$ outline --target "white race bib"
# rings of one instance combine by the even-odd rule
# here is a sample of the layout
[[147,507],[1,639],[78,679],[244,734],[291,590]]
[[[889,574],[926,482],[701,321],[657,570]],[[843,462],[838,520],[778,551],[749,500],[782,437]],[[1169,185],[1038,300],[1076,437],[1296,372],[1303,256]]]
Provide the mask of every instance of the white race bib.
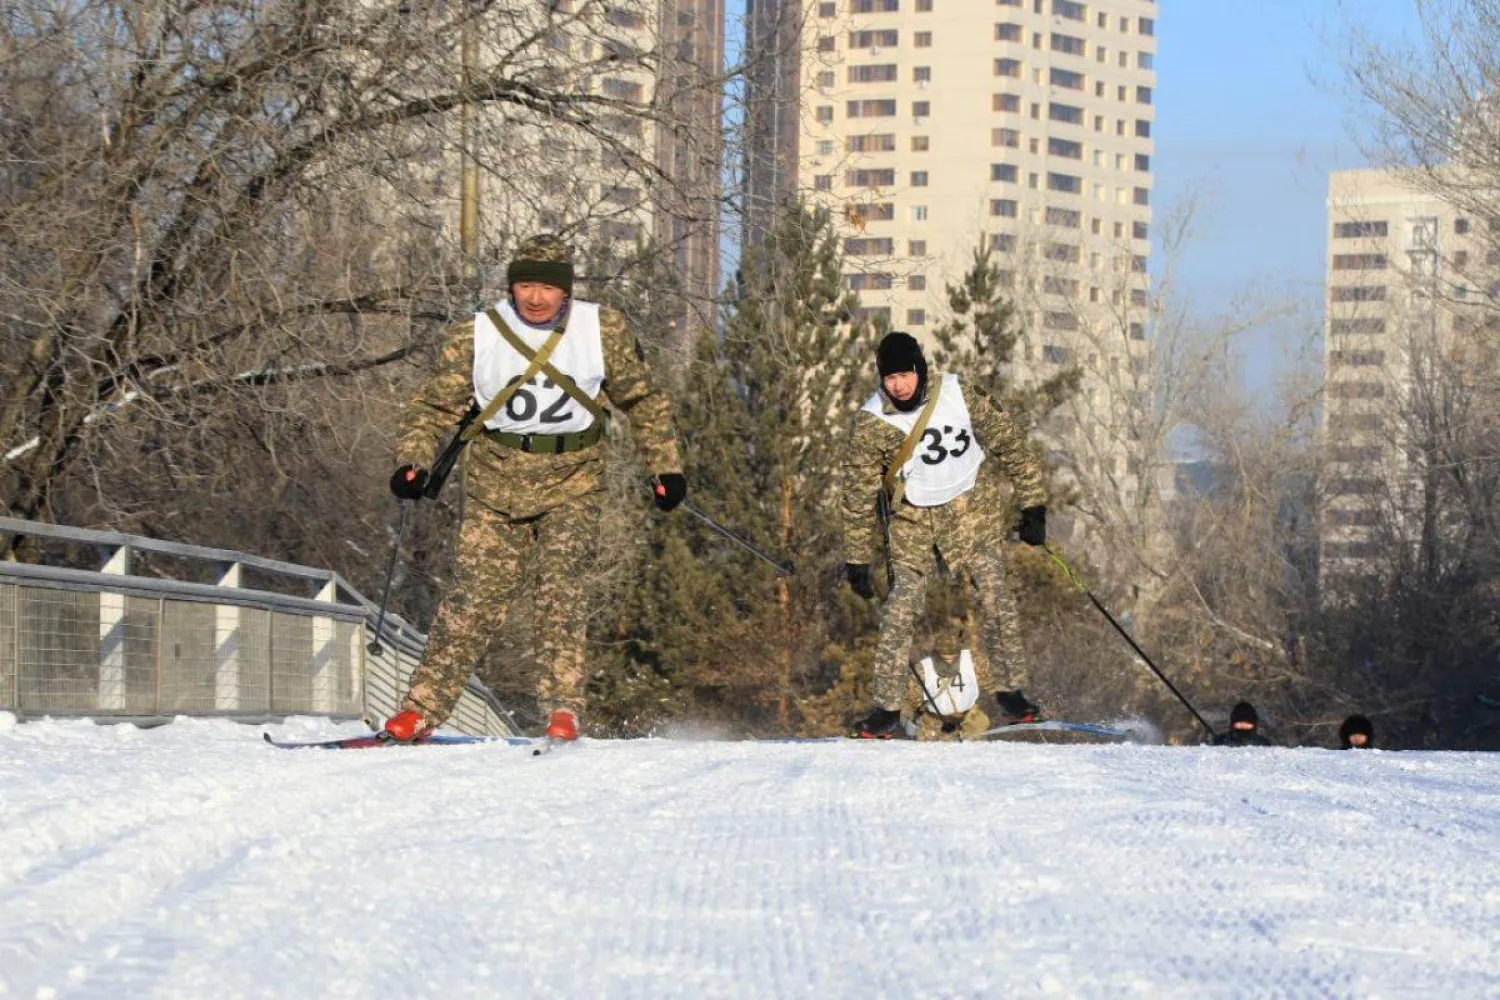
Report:
[[922,700],[922,709],[930,714],[936,705],[937,714],[944,717],[963,715],[975,705],[980,693],[970,652],[966,648],[960,652],[957,672],[948,678],[939,675],[932,657],[925,657],[920,663],[926,694]]
[[[922,507],[940,506],[963,494],[974,486],[985,454],[975,439],[971,420],[958,377],[952,374],[942,376],[940,396],[921,438],[901,472],[905,483],[904,498],[914,505]],[[885,412],[882,392],[878,391],[861,407],[908,435],[915,425],[921,410]]]
[[[518,434],[563,434],[587,430],[594,422],[593,415],[544,373],[539,371],[485,424],[489,429]],[[598,304],[574,300],[570,305],[566,330],[548,361],[553,367],[572,378],[589,398],[598,398],[605,376]],[[522,374],[530,363],[508,343],[483,310],[475,314],[475,344],[473,378],[476,402],[482,407]],[[540,349],[551,333],[551,327],[537,327],[524,323],[507,300],[495,304],[495,311],[532,352]]]

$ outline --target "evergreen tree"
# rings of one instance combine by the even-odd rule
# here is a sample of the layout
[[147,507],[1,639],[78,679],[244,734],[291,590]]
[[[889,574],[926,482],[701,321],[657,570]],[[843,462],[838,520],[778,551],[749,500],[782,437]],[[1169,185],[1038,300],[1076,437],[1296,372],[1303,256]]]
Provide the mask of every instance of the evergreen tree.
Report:
[[863,614],[844,608],[838,507],[839,461],[851,415],[874,374],[872,333],[850,323],[858,300],[843,285],[841,252],[827,212],[794,205],[742,262],[721,336],[700,342],[696,363],[677,402],[692,504],[760,547],[797,564],[789,579],[682,513],[658,521],[641,585],[623,603],[614,637],[633,668],[637,689],[676,701],[676,711],[745,724],[756,730],[797,728],[797,701],[836,679],[850,636],[833,634]]

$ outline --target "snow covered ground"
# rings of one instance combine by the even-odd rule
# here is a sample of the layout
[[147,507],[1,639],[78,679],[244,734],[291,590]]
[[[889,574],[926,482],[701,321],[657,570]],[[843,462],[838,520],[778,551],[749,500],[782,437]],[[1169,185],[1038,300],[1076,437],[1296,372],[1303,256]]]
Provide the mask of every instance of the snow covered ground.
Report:
[[[540,758],[508,745],[286,753],[262,744],[259,728],[189,719],[153,731],[66,721],[7,726],[0,715],[0,995],[7,998],[732,997],[1500,997],[1500,755],[1108,746],[727,743],[674,741],[590,742]],[[300,719],[274,730],[289,737],[332,734],[328,724]]]

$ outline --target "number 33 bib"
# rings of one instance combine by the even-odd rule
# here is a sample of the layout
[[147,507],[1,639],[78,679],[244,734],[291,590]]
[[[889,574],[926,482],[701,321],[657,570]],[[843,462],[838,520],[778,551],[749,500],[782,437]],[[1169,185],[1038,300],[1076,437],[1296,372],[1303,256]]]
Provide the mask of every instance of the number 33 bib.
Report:
[[[939,398],[921,438],[901,473],[905,483],[904,497],[911,504],[922,507],[939,506],[963,494],[973,487],[985,455],[975,438],[969,411],[957,375],[945,374],[942,378]],[[885,412],[881,395],[878,391],[861,407],[908,435],[920,416],[920,410],[905,412]]]

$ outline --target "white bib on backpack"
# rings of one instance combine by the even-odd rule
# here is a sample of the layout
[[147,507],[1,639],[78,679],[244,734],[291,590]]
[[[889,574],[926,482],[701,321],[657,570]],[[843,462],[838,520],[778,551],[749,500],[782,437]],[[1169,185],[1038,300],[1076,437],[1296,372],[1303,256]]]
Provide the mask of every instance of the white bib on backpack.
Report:
[[[935,704],[938,715],[945,717],[962,715],[970,710],[976,702],[980,693],[970,652],[965,649],[960,652],[957,672],[949,677],[940,676],[932,657],[926,657],[920,663],[926,694],[922,700],[922,709],[931,714]],[[932,704],[927,703],[930,696]]]
[[[553,435],[584,431],[594,423],[593,415],[540,371],[485,423],[489,429],[518,434],[536,433]],[[600,328],[600,308],[597,304],[573,300],[569,306],[566,330],[548,361],[555,368],[572,378],[589,398],[597,398],[606,375]],[[529,363],[504,338],[483,310],[475,314],[473,378],[476,402],[482,407],[524,372]],[[535,327],[522,320],[508,301],[501,301],[493,308],[509,327],[533,352],[541,348],[551,333],[551,326]]]
[[[901,473],[905,483],[904,498],[912,504],[921,507],[940,506],[963,494],[974,486],[985,453],[975,439],[970,416],[958,377],[952,374],[942,376],[940,395],[923,435]],[[922,410],[885,412],[882,393],[878,389],[862,407],[907,435],[915,425]]]

